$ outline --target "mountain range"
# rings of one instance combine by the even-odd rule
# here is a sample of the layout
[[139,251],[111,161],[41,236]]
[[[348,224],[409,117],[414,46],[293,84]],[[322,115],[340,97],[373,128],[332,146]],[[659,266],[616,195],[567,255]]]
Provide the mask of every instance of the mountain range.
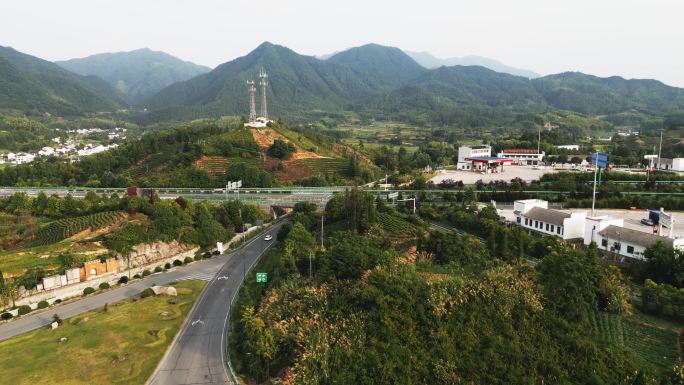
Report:
[[185,80],[210,71],[210,68],[182,60],[166,53],[144,48],[128,52],[106,53],[92,55],[88,57],[55,62],[62,67],[81,75],[98,76],[125,95],[129,103],[135,104],[153,95],[162,89],[176,82]]
[[654,115],[660,115],[684,110],[684,89],[671,87],[654,80],[627,80],[619,77],[601,78],[576,72],[551,75],[533,79],[497,72],[481,66],[455,66],[426,69],[401,50],[374,44],[365,45],[337,53],[325,60],[299,54],[285,47],[264,42],[249,54],[218,66],[215,70],[187,81],[173,84],[141,104],[151,110],[192,112],[198,116],[204,114],[248,114],[247,80],[256,79],[259,68],[265,68],[269,74],[271,83],[268,92],[270,110],[277,115],[294,115],[312,110],[335,111],[349,110],[372,114],[419,114],[448,124],[443,118],[457,111],[479,114],[501,114],[507,111],[536,112],[552,109],[564,109],[592,115],[610,114],[631,111]]
[[[589,115],[607,115],[627,112],[658,116],[684,111],[684,89],[671,87],[654,80],[628,80],[618,77],[602,78],[575,72],[533,78],[494,71],[482,66],[454,65],[428,69],[399,49],[373,44],[352,48],[335,54],[324,60],[311,56],[301,55],[285,47],[265,42],[248,54],[220,65],[210,71],[164,54],[145,49],[125,53],[100,55],[60,63],[78,72],[98,75],[83,76],[66,70],[52,63],[6,48],[0,50],[0,108],[32,109],[66,114],[116,109],[137,99],[136,110],[148,110],[139,118],[150,121],[229,115],[247,115],[249,106],[246,81],[258,79],[258,73],[263,67],[269,74],[268,100],[271,116],[300,117],[312,114],[351,111],[371,117],[392,115],[409,120],[415,117],[420,121],[478,126],[485,122],[498,125],[506,123],[500,118],[522,113],[537,113],[552,110],[570,110]],[[172,83],[156,92],[152,90],[168,82]],[[173,82],[173,75],[187,79]],[[204,72],[193,77],[191,71]]]
[[428,52],[417,52],[405,51],[411,58],[424,67],[430,69],[434,69],[443,66],[453,66],[457,65],[466,66],[481,66],[490,69],[494,71],[532,79],[533,78],[541,77],[541,75],[529,70],[512,67],[490,58],[479,56],[473,56],[455,57],[443,59],[436,57]]
[[109,111],[119,108],[125,104],[124,96],[115,90],[99,77],[91,76],[82,76],[66,70],[51,62],[40,59],[17,51],[12,48],[0,46],[0,108],[15,109],[25,111],[49,112],[67,115],[80,113],[84,111],[96,112],[101,111]]

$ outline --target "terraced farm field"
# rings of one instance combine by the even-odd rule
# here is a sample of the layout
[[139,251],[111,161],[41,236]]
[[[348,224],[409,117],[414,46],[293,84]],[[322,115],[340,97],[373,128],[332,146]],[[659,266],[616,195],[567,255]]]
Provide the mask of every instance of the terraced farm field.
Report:
[[102,212],[80,217],[63,219],[50,223],[39,230],[33,243],[34,246],[41,246],[56,243],[72,236],[88,228],[97,229],[108,225],[123,217],[124,213],[111,211],[109,212]]
[[378,213],[378,218],[382,228],[389,232],[394,236],[404,237],[413,235],[417,228],[416,226],[401,218],[395,215],[390,214],[386,213]]
[[224,176],[227,167],[230,161],[227,158],[219,156],[204,156],[194,162],[197,168],[204,170],[212,177],[216,178]]
[[314,174],[325,175],[337,174],[338,176],[345,177],[347,176],[347,170],[348,162],[346,159],[336,158],[318,158],[316,159],[303,159],[298,161],[309,167],[312,170]]
[[634,352],[639,363],[662,373],[669,372],[675,364],[679,362],[678,343],[677,333],[684,325],[676,324],[637,312],[631,317],[626,317],[601,312],[591,320],[592,326],[599,336],[619,347],[628,349]]

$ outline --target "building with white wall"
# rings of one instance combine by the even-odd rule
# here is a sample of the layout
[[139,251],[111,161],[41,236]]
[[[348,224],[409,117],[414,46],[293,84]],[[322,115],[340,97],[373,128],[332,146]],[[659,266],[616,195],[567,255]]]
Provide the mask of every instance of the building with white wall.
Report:
[[519,200],[514,202],[514,214],[516,218],[516,223],[522,227],[531,230],[544,234],[557,236],[565,240],[580,238],[584,238],[584,228],[586,216],[586,212],[578,212],[568,213],[558,210],[548,209],[548,202],[543,200],[535,199],[528,199],[526,200]]
[[578,144],[573,144],[569,145],[559,145],[555,146],[556,148],[561,149],[569,150],[574,151],[579,151],[580,147]]
[[671,171],[684,172],[684,158],[672,158],[670,159],[666,158],[662,158],[657,162],[659,170]]
[[514,164],[521,165],[538,165],[542,163],[545,153],[544,151],[540,151],[527,149],[507,149],[509,150],[504,150],[498,153],[498,158],[503,158],[512,159]]
[[618,256],[622,259],[629,259],[645,261],[644,253],[647,248],[654,245],[658,242],[661,242],[668,246],[684,250],[684,238],[675,239],[614,225],[610,225],[597,233],[595,240],[599,249],[607,253],[611,253]]
[[466,161],[466,158],[478,158],[491,157],[491,146],[487,145],[480,145],[476,146],[460,146],[458,150],[458,155],[457,170],[471,170],[473,166],[473,162]]
[[623,227],[624,223],[623,218],[619,218],[610,216],[598,216],[594,217],[587,217],[585,222],[584,235],[584,244],[588,245],[592,242],[599,244],[599,238],[597,238],[599,232],[603,230],[609,226]]

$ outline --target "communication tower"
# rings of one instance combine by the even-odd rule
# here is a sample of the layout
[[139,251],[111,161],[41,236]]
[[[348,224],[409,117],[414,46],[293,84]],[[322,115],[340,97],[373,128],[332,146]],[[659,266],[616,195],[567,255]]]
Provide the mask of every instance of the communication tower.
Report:
[[251,80],[247,80],[247,84],[250,96],[250,109],[249,122],[251,123],[256,122],[257,117],[256,116],[256,91],[255,82]]
[[268,120],[267,97],[266,93],[268,84],[268,76],[264,69],[262,68],[259,75],[260,80],[259,84],[261,87],[261,115],[264,119]]

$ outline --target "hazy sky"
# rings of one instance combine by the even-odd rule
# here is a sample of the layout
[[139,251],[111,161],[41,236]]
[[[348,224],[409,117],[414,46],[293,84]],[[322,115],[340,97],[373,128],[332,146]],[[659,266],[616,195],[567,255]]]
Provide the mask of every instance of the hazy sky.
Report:
[[474,55],[490,57],[509,65],[546,74],[574,70],[602,76],[619,75],[629,78],[655,78],[669,84],[684,87],[684,1],[680,0],[425,0],[415,1],[341,0],[333,1],[317,0],[109,0],[3,0],[0,9],[0,44],[49,60],[60,60],[103,52],[123,51],[146,47],[167,52],[183,59],[214,67],[221,63],[246,54],[265,40],[287,46],[302,54],[319,55],[371,42],[394,46],[411,51],[427,51],[439,57]]

